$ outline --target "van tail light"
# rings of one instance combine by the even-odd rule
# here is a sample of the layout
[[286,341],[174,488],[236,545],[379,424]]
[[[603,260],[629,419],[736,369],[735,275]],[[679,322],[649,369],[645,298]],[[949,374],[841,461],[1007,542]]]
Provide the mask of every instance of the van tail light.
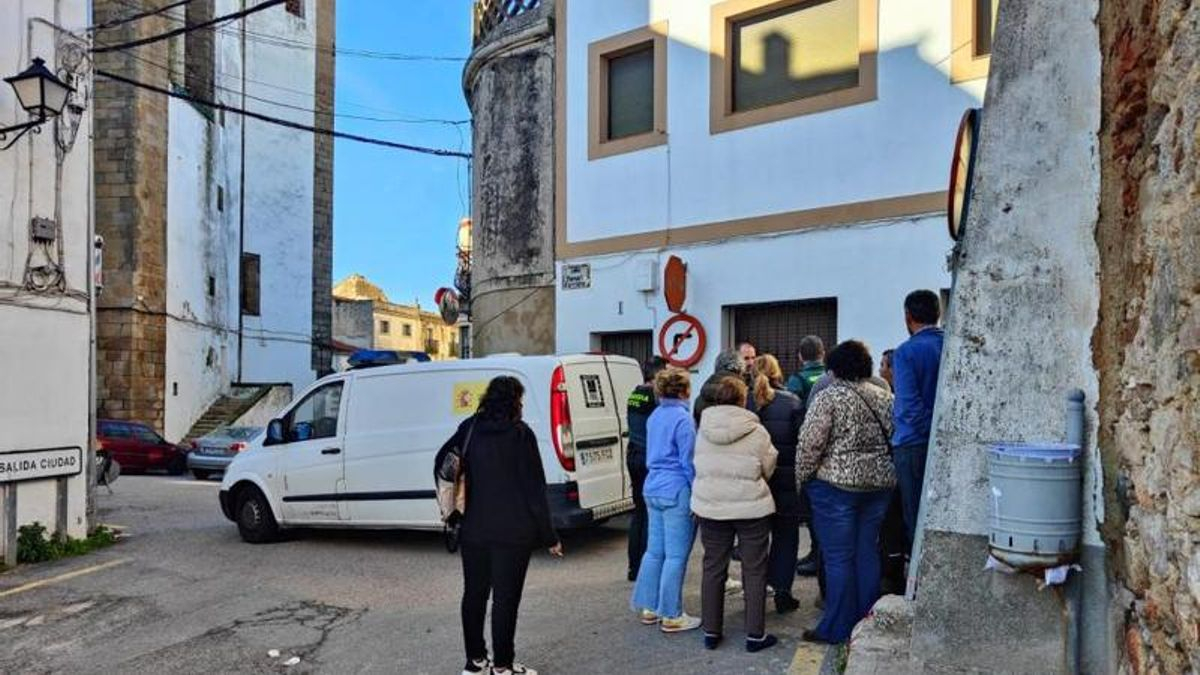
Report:
[[551,383],[550,410],[551,436],[555,451],[560,463],[565,470],[573,472],[575,468],[575,447],[571,427],[571,419],[564,368],[559,365],[553,372]]
[[230,445],[229,449],[233,452],[241,452],[246,448],[246,444],[243,442],[237,442]]

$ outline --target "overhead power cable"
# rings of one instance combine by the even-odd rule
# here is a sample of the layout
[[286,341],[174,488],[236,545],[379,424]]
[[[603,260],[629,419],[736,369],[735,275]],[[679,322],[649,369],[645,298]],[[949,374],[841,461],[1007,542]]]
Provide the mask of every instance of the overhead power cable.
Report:
[[142,82],[120,75],[97,69],[95,75],[131,86],[214,109],[221,110],[268,123],[297,130],[374,145],[431,155],[464,159],[470,159],[472,154],[448,149],[424,147],[311,126],[200,98]]
[[[102,24],[96,25],[86,29],[89,31],[95,31],[107,29],[122,25],[136,21],[169,11],[196,1],[197,0],[178,0],[178,1],[159,8],[140,12],[136,14],[111,20]],[[135,7],[132,5],[125,5],[129,7]]]
[[266,0],[259,4],[240,11],[224,15],[202,22],[194,24],[186,24],[180,28],[139,39],[115,45],[93,48],[92,53],[102,53],[125,50],[138,47],[168,39],[180,35],[244,18],[250,15],[284,3],[288,0]]

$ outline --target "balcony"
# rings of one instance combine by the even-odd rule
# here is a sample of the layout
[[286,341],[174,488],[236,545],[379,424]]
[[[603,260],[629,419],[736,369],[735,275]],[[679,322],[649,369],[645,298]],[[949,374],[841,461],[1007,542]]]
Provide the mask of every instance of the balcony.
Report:
[[544,0],[475,0],[473,18],[473,29],[474,45],[478,45],[495,29],[507,21],[539,7]]

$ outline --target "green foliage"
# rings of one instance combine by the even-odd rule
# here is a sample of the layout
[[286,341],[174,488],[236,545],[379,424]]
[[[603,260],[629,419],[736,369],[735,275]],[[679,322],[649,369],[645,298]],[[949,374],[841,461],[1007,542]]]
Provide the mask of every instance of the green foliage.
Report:
[[81,555],[113,544],[116,540],[115,534],[110,530],[102,526],[95,528],[86,538],[80,539],[72,538],[61,533],[55,533],[47,538],[47,528],[38,521],[18,528],[18,563],[34,563]]
[[847,644],[843,644],[832,647],[835,650],[833,667],[837,673],[844,673],[848,664],[848,653],[849,649]]

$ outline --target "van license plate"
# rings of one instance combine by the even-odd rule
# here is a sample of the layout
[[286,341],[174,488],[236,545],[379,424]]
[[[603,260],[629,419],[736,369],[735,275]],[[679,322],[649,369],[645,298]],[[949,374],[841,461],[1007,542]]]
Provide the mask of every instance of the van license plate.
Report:
[[611,462],[613,459],[613,447],[608,447],[584,450],[580,451],[579,459],[582,466],[586,466],[597,463],[604,462]]

